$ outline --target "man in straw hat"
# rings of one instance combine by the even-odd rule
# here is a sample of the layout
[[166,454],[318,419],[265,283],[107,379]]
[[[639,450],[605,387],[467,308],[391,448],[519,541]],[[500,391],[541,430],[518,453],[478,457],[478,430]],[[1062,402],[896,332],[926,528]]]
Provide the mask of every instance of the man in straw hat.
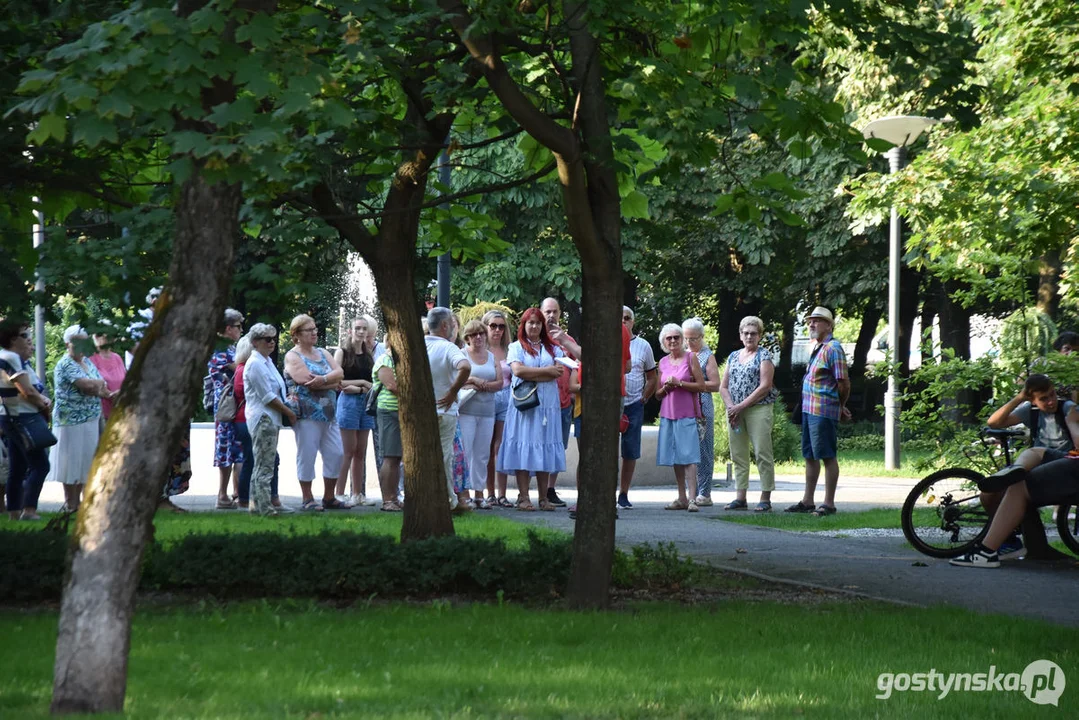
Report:
[[[802,452],[806,462],[804,498],[784,511],[794,513],[811,513],[819,517],[836,513],[835,496],[839,474],[837,455],[837,427],[840,419],[849,419],[851,412],[845,407],[851,389],[845,354],[840,342],[833,338],[834,317],[831,311],[818,305],[806,318],[810,337],[815,343],[804,375],[802,393]],[[822,505],[814,507],[814,495],[822,464],[825,471],[825,494]]]

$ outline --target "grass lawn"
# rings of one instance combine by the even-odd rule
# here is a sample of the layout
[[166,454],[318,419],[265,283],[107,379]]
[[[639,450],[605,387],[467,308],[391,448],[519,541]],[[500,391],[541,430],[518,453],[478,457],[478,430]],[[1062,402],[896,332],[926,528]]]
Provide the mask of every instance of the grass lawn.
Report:
[[[838,455],[842,474],[849,476],[919,478],[926,476],[938,468],[919,469],[922,463],[932,459],[931,453],[923,451],[902,450],[902,468],[895,470],[885,470],[883,451],[873,450],[844,450],[841,441]],[[782,475],[804,475],[805,465],[803,460],[797,459],[790,462],[778,462],[775,466],[775,473]],[[722,465],[717,460],[717,468],[721,469]]]
[[[298,513],[272,519],[252,516],[245,512],[188,513],[182,514],[159,512],[154,517],[155,538],[165,546],[189,534],[276,532],[302,534],[315,534],[325,531],[351,531],[399,538],[402,521],[401,513],[382,513],[373,509],[363,512]],[[524,547],[527,543],[527,532],[530,528],[541,537],[566,536],[563,532],[541,527],[533,527],[501,517],[496,511],[476,512],[454,518],[455,531],[459,536],[503,538],[508,547]],[[4,529],[23,531],[42,530],[43,523],[5,523]],[[42,517],[48,520],[56,514],[42,513]]]
[[[887,700],[875,698],[879,673],[980,672],[1021,673],[1032,660],[1052,659],[1069,678],[1079,678],[1079,630],[1005,617],[990,619],[956,609],[921,610],[858,602],[807,605],[738,601],[690,606],[661,603],[632,604],[620,611],[592,613],[532,609],[514,605],[454,605],[441,601],[422,605],[395,604],[339,610],[312,603],[250,603],[142,610],[134,622],[126,712],[130,718],[331,718],[526,717],[531,718],[900,717],[994,717],[1076,716],[1079,693],[1068,687],[1057,708],[1038,708],[1017,692],[952,692],[942,699],[929,692],[895,692]],[[57,616],[52,611],[0,611],[0,717],[46,718],[51,686]]]

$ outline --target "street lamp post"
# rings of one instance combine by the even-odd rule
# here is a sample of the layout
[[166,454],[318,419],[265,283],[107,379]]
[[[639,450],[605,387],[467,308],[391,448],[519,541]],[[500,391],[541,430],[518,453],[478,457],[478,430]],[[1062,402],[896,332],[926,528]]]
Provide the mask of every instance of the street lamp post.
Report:
[[[898,380],[899,314],[900,265],[902,252],[901,221],[897,208],[893,205],[891,209],[889,247],[889,299],[888,308],[889,338],[893,367],[889,373],[884,402],[885,410],[885,469],[900,469],[899,417],[900,403],[898,396]],[[905,148],[917,140],[924,130],[943,121],[923,116],[890,116],[871,121],[862,129],[865,139],[882,139],[894,145],[887,153],[891,173],[896,173],[903,167],[906,157]]]

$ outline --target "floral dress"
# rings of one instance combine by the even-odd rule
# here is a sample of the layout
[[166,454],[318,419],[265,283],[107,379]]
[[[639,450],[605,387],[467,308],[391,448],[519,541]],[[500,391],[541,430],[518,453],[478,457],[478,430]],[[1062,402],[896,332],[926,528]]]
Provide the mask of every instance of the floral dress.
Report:
[[75,381],[82,379],[102,380],[101,376],[94,364],[85,359],[82,363],[76,361],[69,355],[65,354],[59,361],[54,370],[54,383],[55,401],[53,418],[55,423],[62,426],[73,426],[97,420],[102,414],[101,398],[84,394],[75,387]]
[[[234,422],[215,422],[215,444],[214,467],[227,467],[244,462],[242,446],[234,431]],[[235,362],[235,346],[213,354],[208,364],[208,370],[214,386],[214,410],[215,414],[226,387],[232,387],[234,371],[230,371],[227,366]]]

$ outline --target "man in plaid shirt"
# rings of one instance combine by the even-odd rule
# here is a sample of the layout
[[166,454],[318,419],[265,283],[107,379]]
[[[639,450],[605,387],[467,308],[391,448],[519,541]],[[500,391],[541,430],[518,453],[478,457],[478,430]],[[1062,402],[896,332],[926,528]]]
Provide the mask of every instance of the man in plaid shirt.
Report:
[[[840,343],[833,338],[834,317],[827,308],[817,306],[807,318],[810,338],[816,341],[803,379],[802,400],[802,450],[806,463],[806,485],[802,500],[784,510],[793,513],[812,513],[819,517],[836,513],[835,496],[839,474],[837,455],[837,427],[840,419],[850,419],[850,411],[845,407],[851,389],[845,354]],[[814,495],[822,464],[825,471],[825,496],[822,504],[814,508]]]

